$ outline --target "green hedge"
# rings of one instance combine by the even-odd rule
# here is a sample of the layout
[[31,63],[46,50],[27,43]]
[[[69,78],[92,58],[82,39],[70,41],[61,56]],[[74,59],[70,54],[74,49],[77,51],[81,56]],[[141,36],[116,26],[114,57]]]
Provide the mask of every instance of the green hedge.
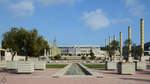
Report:
[[63,68],[68,64],[46,64],[46,68]]

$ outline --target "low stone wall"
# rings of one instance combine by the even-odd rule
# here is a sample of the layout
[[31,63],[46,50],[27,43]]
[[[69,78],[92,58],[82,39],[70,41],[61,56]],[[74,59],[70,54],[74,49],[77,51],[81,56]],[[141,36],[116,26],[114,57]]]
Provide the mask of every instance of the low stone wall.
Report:
[[4,61],[0,61],[0,68],[5,68],[6,66],[6,62]]
[[119,62],[113,61],[106,61],[105,66],[106,70],[116,70],[117,68],[117,63]]
[[[6,69],[18,69],[18,68],[20,65],[20,63],[23,63],[21,64],[26,63],[24,64],[29,63],[32,61],[9,61],[7,62],[6,63]],[[34,67],[34,69],[38,70],[36,69],[42,69],[40,70],[46,69],[46,62],[44,61],[35,61],[31,63],[33,63]]]
[[8,61],[10,62],[6,62],[6,69],[17,69],[18,68],[17,61]]
[[18,62],[18,64],[17,73],[30,73],[34,72],[34,62],[26,61],[22,61]]
[[121,74],[132,74],[130,75],[135,74],[135,63],[133,62],[119,62],[117,68],[118,66],[118,73]]
[[147,63],[144,61],[136,61],[135,64],[135,69],[138,70],[145,70],[147,67]]
[[42,69],[40,70],[46,69],[46,62],[44,61],[34,61],[34,66],[35,70]]

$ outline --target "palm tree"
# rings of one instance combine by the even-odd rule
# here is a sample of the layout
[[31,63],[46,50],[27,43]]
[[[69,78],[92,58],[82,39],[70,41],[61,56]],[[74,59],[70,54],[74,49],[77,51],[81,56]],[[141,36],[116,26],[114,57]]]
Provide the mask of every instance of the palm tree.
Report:
[[119,42],[115,40],[114,39],[111,43],[111,45],[106,47],[106,53],[107,51],[111,61],[112,61],[112,56],[114,56],[119,46]]

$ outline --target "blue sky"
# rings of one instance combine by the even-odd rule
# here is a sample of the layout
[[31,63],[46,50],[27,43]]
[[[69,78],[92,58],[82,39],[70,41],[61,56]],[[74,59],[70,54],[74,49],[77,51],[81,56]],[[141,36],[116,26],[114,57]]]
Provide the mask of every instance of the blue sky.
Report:
[[0,42],[2,39],[2,34],[7,31],[8,31],[13,27],[23,27],[29,30],[36,28],[39,32],[39,34],[44,36],[46,38],[51,41],[56,37],[58,46],[59,45],[70,45],[74,44],[87,45],[97,45],[104,46],[106,38],[107,40],[110,35],[113,39],[113,35],[117,35],[117,40],[119,40],[119,32],[123,32],[123,40],[127,39],[128,27],[130,25],[131,25],[132,31],[132,40],[137,44],[141,43],[140,42],[140,18],[144,18],[145,24],[145,42],[149,42],[150,24],[149,25],[150,17],[150,10],[149,12],[150,7],[149,2],[150,4],[150,0],[0,0]]

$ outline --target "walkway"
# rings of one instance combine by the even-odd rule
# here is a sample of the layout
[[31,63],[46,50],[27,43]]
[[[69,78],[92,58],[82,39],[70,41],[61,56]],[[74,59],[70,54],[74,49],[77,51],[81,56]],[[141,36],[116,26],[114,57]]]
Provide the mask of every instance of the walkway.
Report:
[[17,74],[7,71],[0,70],[0,84],[149,84],[150,82],[150,70],[147,70],[143,72],[137,72],[137,74],[133,75],[120,75],[116,73],[118,72],[114,71],[109,71],[94,69],[96,71],[100,73],[102,73],[104,74],[104,78],[87,77],[79,77],[81,78],[73,77],[69,77],[53,78],[51,77],[53,74],[60,70],[61,69],[48,69],[44,70],[38,70],[31,74]]

